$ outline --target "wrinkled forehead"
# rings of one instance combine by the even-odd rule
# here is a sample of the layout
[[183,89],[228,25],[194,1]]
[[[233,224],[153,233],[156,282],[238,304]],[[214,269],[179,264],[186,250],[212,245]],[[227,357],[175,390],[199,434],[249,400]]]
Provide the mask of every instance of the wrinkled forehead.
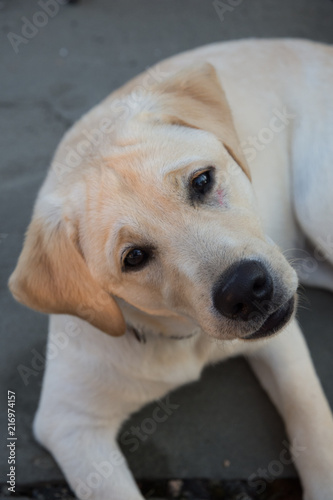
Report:
[[193,164],[205,166],[214,165],[223,161],[228,161],[228,154],[218,139],[212,133],[196,129],[178,126],[171,126],[165,125],[144,127],[137,124],[127,131],[127,135],[118,138],[117,144],[110,147],[105,153],[106,162],[114,172],[120,182],[132,180],[133,188],[142,183],[153,183],[152,187],[158,183],[163,182],[170,173],[177,172]]
[[[230,159],[219,140],[211,133],[186,127],[170,126],[143,127],[137,126],[121,132],[113,145],[104,147],[99,160],[100,164],[87,184],[88,194],[88,211],[98,217],[99,227],[104,220],[106,229],[113,227],[112,234],[118,233],[122,227],[129,228],[138,234],[142,233],[144,228],[148,231],[157,226],[175,224],[175,213],[179,219],[189,208],[186,202],[186,182],[193,171],[210,166],[227,163]],[[184,203],[180,203],[180,197],[184,198]]]

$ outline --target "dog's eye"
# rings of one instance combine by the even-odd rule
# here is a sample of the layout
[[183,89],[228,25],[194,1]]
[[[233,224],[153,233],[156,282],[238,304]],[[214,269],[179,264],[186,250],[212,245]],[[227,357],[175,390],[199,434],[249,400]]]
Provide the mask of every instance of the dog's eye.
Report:
[[191,183],[192,193],[198,196],[201,197],[207,193],[212,188],[213,182],[213,168],[208,170],[200,173],[192,179]]
[[143,267],[147,262],[149,258],[149,254],[148,251],[138,248],[133,248],[128,252],[123,260],[123,264],[124,270],[138,269]]

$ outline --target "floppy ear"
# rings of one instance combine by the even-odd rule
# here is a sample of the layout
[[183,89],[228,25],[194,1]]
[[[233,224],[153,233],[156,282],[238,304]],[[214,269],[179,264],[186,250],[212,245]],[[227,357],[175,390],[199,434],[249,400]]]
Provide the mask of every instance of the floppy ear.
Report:
[[116,336],[122,335],[125,331],[125,322],[118,306],[110,294],[103,290],[91,274],[79,249],[76,231],[63,221],[51,229],[47,227],[44,220],[35,216],[28,229],[23,249],[19,258],[17,266],[9,280],[9,287],[16,300],[32,308],[45,313],[58,313],[74,315],[86,320],[99,329],[111,335]]
[[229,153],[244,171],[247,176],[251,179],[250,171],[240,145],[234,124],[231,111],[224,92],[219,81],[214,67],[209,63],[205,63],[199,66],[193,66],[185,69],[173,76],[156,85],[155,90],[161,94],[161,103],[165,111],[160,115],[160,119],[165,122],[205,130],[211,132],[221,141]]

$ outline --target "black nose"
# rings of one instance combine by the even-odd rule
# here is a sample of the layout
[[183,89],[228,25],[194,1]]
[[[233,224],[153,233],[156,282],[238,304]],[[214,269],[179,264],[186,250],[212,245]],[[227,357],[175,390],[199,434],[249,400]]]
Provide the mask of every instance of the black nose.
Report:
[[267,311],[267,301],[271,300],[273,293],[273,282],[268,272],[260,262],[249,260],[244,260],[233,265],[227,269],[216,284],[213,291],[213,299],[214,307],[223,315],[232,319],[238,319],[246,321],[252,318],[254,313],[262,315],[263,310]]

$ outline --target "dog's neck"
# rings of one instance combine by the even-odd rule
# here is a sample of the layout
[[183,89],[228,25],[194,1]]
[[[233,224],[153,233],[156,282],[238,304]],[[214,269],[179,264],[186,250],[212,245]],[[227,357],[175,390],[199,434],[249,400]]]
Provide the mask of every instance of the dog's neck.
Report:
[[[132,332],[137,341],[144,344],[147,343],[147,340],[151,335],[156,336],[156,335],[164,338],[167,340],[175,340],[177,341],[189,339],[200,333],[198,328],[194,330],[190,333],[186,335],[166,335],[161,332],[155,332],[148,330],[143,327],[137,328],[131,325],[127,324],[127,329]],[[201,334],[201,329],[200,332]]]

